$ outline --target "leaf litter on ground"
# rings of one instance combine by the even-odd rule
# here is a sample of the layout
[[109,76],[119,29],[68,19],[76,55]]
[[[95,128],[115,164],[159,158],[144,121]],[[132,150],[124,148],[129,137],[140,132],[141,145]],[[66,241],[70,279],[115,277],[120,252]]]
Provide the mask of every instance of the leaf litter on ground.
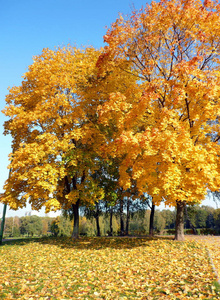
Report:
[[48,238],[25,242],[6,243],[0,249],[0,263],[1,267],[0,280],[0,299],[7,299],[117,299],[147,299],[219,299],[220,295],[218,290],[213,283],[216,278],[209,260],[205,245],[192,239],[184,242],[177,242],[167,238],[120,238],[116,237],[108,238],[102,238],[81,238],[77,240],[73,240],[66,238]]

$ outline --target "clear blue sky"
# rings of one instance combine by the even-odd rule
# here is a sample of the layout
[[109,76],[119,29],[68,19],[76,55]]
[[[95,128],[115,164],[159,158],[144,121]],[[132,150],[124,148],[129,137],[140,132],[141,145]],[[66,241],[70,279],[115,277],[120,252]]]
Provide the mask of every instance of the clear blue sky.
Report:
[[[1,41],[0,48],[0,111],[5,107],[5,96],[8,92],[7,88],[10,87],[20,85],[22,80],[21,76],[26,72],[29,65],[32,64],[32,57],[41,53],[43,48],[48,48],[53,49],[58,46],[64,46],[68,44],[79,46],[85,46],[92,45],[97,48],[103,46],[103,36],[106,32],[106,26],[109,27],[116,20],[118,13],[129,14],[134,8],[138,10],[148,2],[143,0],[95,0],[91,1],[85,0],[10,0],[6,1],[1,1],[0,16],[0,37]],[[11,151],[11,140],[9,136],[3,136],[3,124],[6,119],[2,113],[0,113],[0,143],[1,147],[0,164],[1,168],[0,175],[0,192],[3,192],[3,185],[8,176],[8,155]],[[19,211],[7,211],[7,216],[22,215],[30,208]],[[0,203],[0,216],[4,207]],[[215,206],[210,201],[209,204]]]

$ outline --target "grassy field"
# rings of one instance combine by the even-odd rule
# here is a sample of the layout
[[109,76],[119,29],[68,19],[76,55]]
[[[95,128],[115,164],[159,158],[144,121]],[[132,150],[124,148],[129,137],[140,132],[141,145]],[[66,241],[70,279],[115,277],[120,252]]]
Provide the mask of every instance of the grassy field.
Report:
[[[220,250],[219,241],[211,237],[207,240],[198,241],[190,239],[185,242],[177,242],[167,238],[83,238],[74,241],[62,238],[53,238],[6,242],[0,248],[0,299],[105,299],[208,299],[220,299],[220,291],[208,256],[207,247],[209,247],[211,255]],[[220,255],[216,259],[213,255],[213,261],[218,262]]]

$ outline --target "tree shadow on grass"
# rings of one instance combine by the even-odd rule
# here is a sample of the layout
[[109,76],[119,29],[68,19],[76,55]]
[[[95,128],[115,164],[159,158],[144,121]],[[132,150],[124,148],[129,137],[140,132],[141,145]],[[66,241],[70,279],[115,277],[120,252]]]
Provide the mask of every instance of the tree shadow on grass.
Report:
[[114,236],[116,237],[81,237],[77,239],[73,239],[66,237],[50,237],[38,238],[24,239],[8,240],[3,242],[3,245],[12,245],[23,246],[30,243],[37,243],[54,246],[57,246],[61,248],[68,248],[86,250],[98,250],[107,248],[118,249],[129,249],[137,247],[148,246],[154,241],[158,240],[171,241],[173,240],[173,236],[157,236],[151,237],[147,236],[139,237],[120,237]]

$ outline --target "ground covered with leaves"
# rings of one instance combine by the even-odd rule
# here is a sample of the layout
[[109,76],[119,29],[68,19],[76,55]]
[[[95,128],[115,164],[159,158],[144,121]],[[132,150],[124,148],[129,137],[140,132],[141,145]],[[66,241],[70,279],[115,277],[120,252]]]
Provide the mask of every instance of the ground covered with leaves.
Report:
[[220,285],[220,236],[189,236],[188,235],[187,240],[193,240],[198,242],[205,246],[208,252],[210,259],[211,257],[211,262],[213,266],[213,268],[217,276],[219,283]]
[[188,240],[184,242],[177,242],[167,238],[83,238],[76,240],[56,238],[30,240],[7,243],[0,247],[0,299],[7,299],[137,299],[220,299],[219,286],[215,283],[216,278],[211,266],[206,245],[194,240]]

